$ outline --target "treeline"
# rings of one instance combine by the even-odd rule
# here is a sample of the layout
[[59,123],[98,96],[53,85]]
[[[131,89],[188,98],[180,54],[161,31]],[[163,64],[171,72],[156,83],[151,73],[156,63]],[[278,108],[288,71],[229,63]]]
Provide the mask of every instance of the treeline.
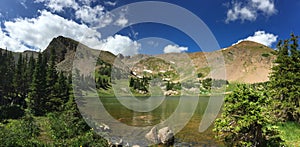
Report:
[[56,70],[56,54],[53,48],[50,55],[48,56],[40,52],[38,53],[38,57],[35,59],[33,55],[29,56],[20,54],[16,62],[13,53],[7,50],[0,52],[0,137],[1,146],[87,146],[97,146],[105,145],[106,141],[99,136],[95,134],[83,119],[77,107],[73,94],[72,83],[80,80],[80,75],[76,74],[72,77],[67,74]]
[[277,58],[271,73],[269,82],[250,85],[242,84],[238,85],[237,87],[230,95],[226,96],[221,117],[215,121],[215,126],[214,130],[217,134],[217,137],[223,141],[229,146],[285,146],[286,140],[280,130],[278,126],[290,122],[297,123],[300,127],[300,69],[300,52],[298,44],[298,37],[292,34],[290,39],[278,42],[277,47]]

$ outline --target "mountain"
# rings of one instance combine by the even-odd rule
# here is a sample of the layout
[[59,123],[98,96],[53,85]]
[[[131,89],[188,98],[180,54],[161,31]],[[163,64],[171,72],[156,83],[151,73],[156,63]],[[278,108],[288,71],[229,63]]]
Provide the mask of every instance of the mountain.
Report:
[[[243,41],[235,45],[217,51],[204,53],[205,52],[185,53],[170,53],[166,54],[156,55],[150,58],[156,58],[156,62],[161,62],[162,59],[170,63],[174,63],[178,66],[180,71],[187,69],[180,70],[180,67],[184,67],[191,66],[188,60],[191,60],[194,66],[197,73],[195,74],[201,73],[202,79],[210,77],[210,68],[207,61],[206,57],[211,57],[215,63],[221,62],[220,58],[215,55],[221,53],[223,55],[225,64],[226,72],[226,79],[230,82],[255,83],[268,81],[268,77],[270,72],[271,72],[271,68],[276,57],[274,50],[264,45],[255,42],[249,41]],[[135,63],[137,66],[132,69],[139,72],[143,71],[152,70],[152,72],[156,73],[160,70],[166,69],[170,69],[168,64],[158,66],[158,63],[154,64],[154,59],[151,59],[151,62],[145,62],[145,58],[149,58],[146,56],[137,55],[132,57],[131,56],[131,60],[122,60],[126,63],[130,64]],[[138,62],[134,62],[134,60],[141,60]],[[217,78],[219,73],[216,73]],[[159,67],[159,68],[155,69],[155,67]]]
[[77,60],[76,64],[77,68],[80,68],[82,73],[80,74],[88,75],[93,74],[89,72],[94,70],[94,66],[90,63],[95,63],[98,57],[99,58],[104,61],[110,64],[113,64],[115,60],[116,56],[111,53],[107,51],[101,51],[93,49],[70,38],[67,38],[62,36],[58,36],[51,41],[47,47],[42,53],[48,56],[50,55],[50,53],[51,49],[55,49],[55,50],[57,57],[57,69],[61,71],[70,72],[71,72],[74,62],[73,64],[74,59],[79,58],[83,60]]
[[[180,76],[187,79],[192,78],[188,73],[193,71],[185,68],[193,64],[197,72],[192,74],[201,74],[203,79],[210,77],[210,68],[206,59],[206,56],[210,56],[214,57],[214,54],[222,52],[224,58],[226,71],[226,77],[229,82],[233,82],[254,83],[268,81],[268,78],[271,68],[276,57],[273,49],[258,43],[250,41],[243,41],[235,45],[217,51],[204,53],[205,52],[185,53],[172,53],[156,55],[144,55],[140,54],[132,56],[115,55],[107,51],[101,51],[89,48],[89,47],[78,42],[72,39],[61,36],[58,36],[51,41],[47,47],[42,53],[45,55],[50,56],[50,49],[55,49],[57,56],[57,69],[62,71],[71,72],[73,65],[74,58],[84,58],[78,63],[76,63],[77,67],[82,69],[84,75],[93,74],[90,72],[95,70],[93,65],[90,66],[91,62],[95,62],[95,59],[99,58],[105,62],[127,72],[134,72],[139,75],[145,75],[150,74],[163,75],[163,78],[169,78],[175,81],[180,80]],[[37,57],[37,52],[30,51],[26,51],[21,54],[33,55]],[[14,53],[16,60],[20,53]],[[178,71],[184,71],[181,75],[179,75]],[[212,60],[219,60],[219,58],[217,57]],[[123,66],[125,62],[126,66]]]

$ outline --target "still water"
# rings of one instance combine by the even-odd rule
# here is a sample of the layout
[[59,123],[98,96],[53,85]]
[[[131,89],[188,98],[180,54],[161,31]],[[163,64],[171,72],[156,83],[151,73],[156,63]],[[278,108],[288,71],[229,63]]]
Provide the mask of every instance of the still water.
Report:
[[[213,124],[206,131],[202,132],[198,131],[201,120],[209,100],[209,97],[162,97],[151,98],[143,97],[138,97],[139,104],[132,100],[135,98],[129,97],[122,97],[121,100],[115,97],[101,97],[100,99],[97,97],[87,97],[77,102],[82,113],[85,116],[92,126],[96,124],[108,126],[110,130],[106,135],[121,138],[123,142],[127,142],[131,145],[138,144],[142,146],[149,145],[145,136],[154,125],[159,129],[166,126],[170,127],[176,134],[175,137],[175,146],[219,146],[223,145],[215,139],[213,131],[212,132]],[[134,111],[136,107],[140,109],[145,107],[146,112],[140,111]],[[152,111],[148,111],[150,106]]]

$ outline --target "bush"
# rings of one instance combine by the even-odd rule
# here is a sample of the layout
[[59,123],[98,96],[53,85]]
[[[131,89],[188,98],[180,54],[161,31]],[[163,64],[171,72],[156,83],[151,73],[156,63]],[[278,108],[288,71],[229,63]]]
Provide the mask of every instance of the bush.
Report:
[[217,132],[217,138],[223,140],[227,145],[232,146],[280,146],[283,142],[282,138],[279,135],[280,133],[271,116],[269,105],[270,101],[266,92],[262,91],[255,90],[251,88],[246,85],[238,85],[236,89],[230,95],[225,98],[225,102],[222,113],[221,117],[215,121],[215,126],[214,131]]
[[17,120],[11,120],[6,124],[0,124],[0,138],[1,146],[39,146],[43,145],[35,138],[39,135],[39,129],[34,120],[31,116],[25,116],[24,118]]

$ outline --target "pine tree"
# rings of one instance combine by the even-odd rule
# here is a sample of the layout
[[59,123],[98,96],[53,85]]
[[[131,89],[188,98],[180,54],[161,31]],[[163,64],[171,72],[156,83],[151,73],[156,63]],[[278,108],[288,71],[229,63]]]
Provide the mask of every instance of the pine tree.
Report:
[[57,82],[58,76],[57,72],[55,68],[56,56],[55,50],[53,49],[51,49],[50,57],[48,63],[48,65],[46,75],[46,93],[47,97],[46,107],[47,111],[52,111],[57,110],[57,109],[61,103],[60,97],[58,97],[59,93],[58,94],[56,88],[60,87],[59,86]]
[[68,79],[64,76],[63,72],[60,72],[59,76],[57,81],[53,87],[53,92],[52,96],[50,100],[51,106],[51,111],[58,111],[62,110],[62,109],[67,102],[68,102],[70,94],[70,88],[68,83]]
[[24,71],[26,63],[24,62],[26,62],[23,57],[22,54],[19,54],[19,56],[17,64],[15,70],[15,72],[13,80],[13,84],[15,92],[14,102],[19,105],[23,107],[25,107],[25,103],[26,93],[26,80],[24,74],[25,74]]
[[34,71],[33,78],[33,80],[30,87],[30,91],[26,100],[28,108],[28,109],[32,114],[37,115],[43,115],[47,112],[45,108],[46,108],[46,94],[45,96],[46,88],[46,83],[45,76],[46,74],[45,63],[43,59],[43,57],[41,53],[39,53],[38,57]]
[[271,69],[273,70],[270,77],[270,87],[272,95],[274,99],[274,108],[277,113],[278,117],[284,120],[291,121],[296,121],[300,122],[300,92],[299,94],[300,88],[300,54],[298,46],[298,37],[292,34],[290,39],[285,40],[278,43],[277,48],[278,49],[277,54],[277,58],[275,61],[275,66]]
[[4,63],[1,64],[4,64],[4,68],[2,69],[4,73],[3,74],[2,89],[3,87],[2,91],[4,99],[6,99],[7,103],[12,103],[13,101],[14,95],[15,95],[13,87],[13,78],[14,74],[15,64],[14,58],[12,52],[6,50],[4,54]]
[[0,104],[2,107],[5,103],[3,93],[4,95],[3,86],[4,86],[3,83],[4,77],[3,79],[4,75],[3,77],[4,73],[4,65],[5,67],[4,60],[5,62],[4,57],[2,53],[2,50],[0,50],[0,64],[1,62],[0,67]]

